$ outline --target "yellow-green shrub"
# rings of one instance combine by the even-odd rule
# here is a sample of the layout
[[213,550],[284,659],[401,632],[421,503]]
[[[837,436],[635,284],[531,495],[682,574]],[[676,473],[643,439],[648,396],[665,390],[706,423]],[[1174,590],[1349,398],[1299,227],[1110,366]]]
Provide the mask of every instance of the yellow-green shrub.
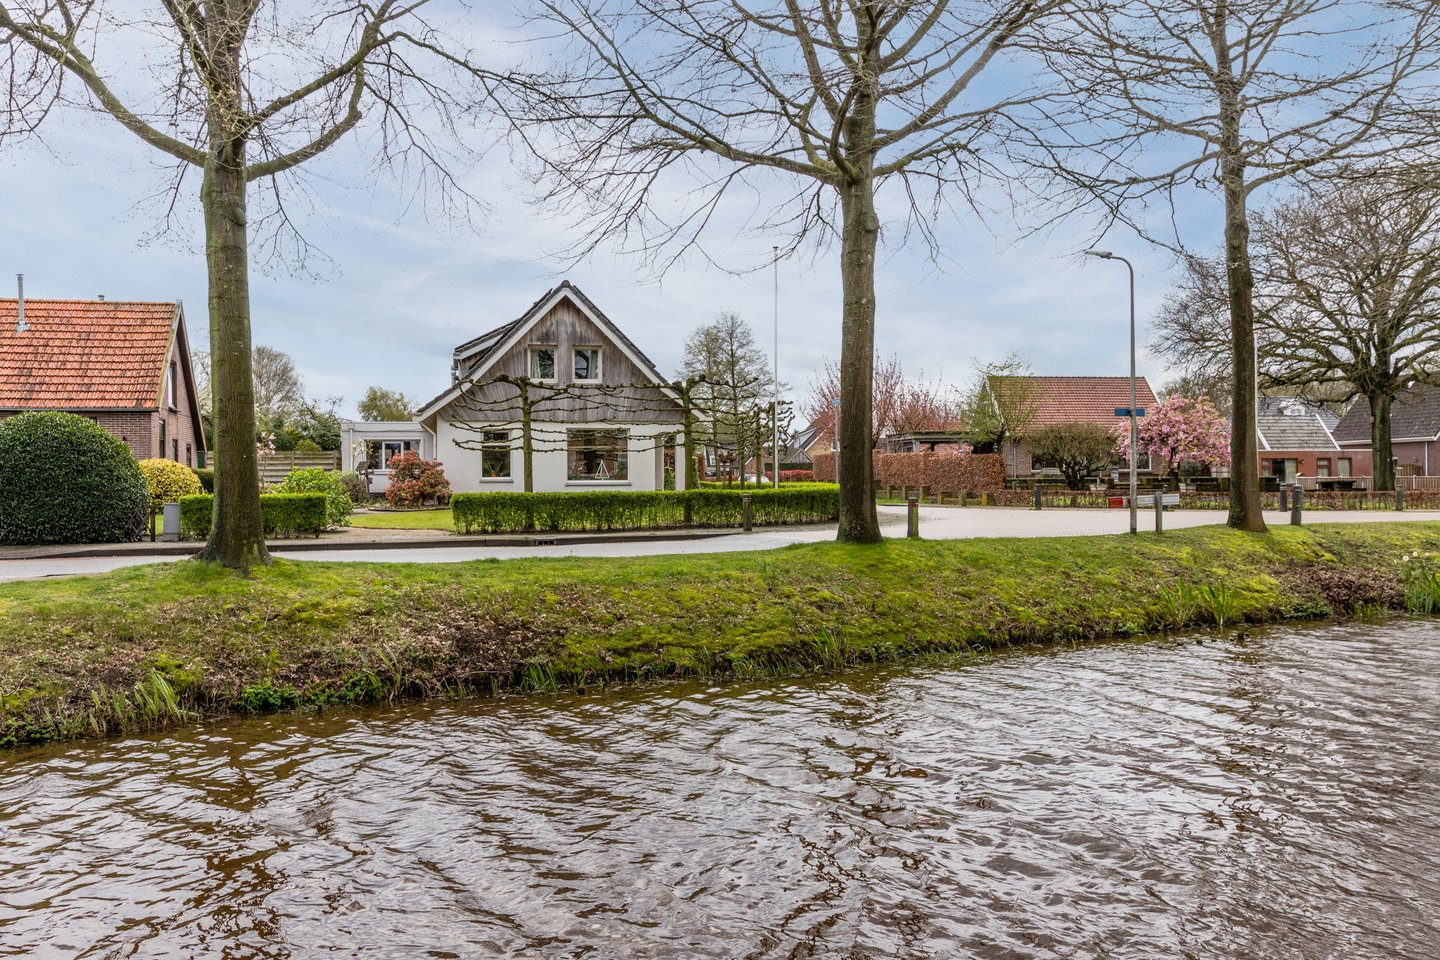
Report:
[[157,507],[165,503],[178,503],[182,497],[203,493],[201,480],[193,469],[173,460],[156,458],[139,461],[139,467],[144,478],[153,504]]

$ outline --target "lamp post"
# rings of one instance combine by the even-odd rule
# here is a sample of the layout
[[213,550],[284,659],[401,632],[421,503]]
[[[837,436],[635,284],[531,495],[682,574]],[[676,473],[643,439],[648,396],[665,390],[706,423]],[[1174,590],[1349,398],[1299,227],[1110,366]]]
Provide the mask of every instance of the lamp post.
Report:
[[779,384],[778,325],[779,321],[778,308],[778,244],[772,247],[774,269],[774,334],[773,375],[774,379],[772,409],[773,443],[773,487],[779,488],[780,457],[778,413],[779,407]]
[[1110,260],[1118,260],[1126,265],[1129,273],[1129,336],[1130,358],[1130,401],[1129,408],[1130,432],[1129,463],[1129,526],[1131,534],[1136,534],[1138,529],[1136,500],[1138,491],[1137,472],[1138,426],[1136,410],[1137,397],[1136,378],[1136,360],[1134,270],[1130,261],[1109,251],[1091,249],[1084,251],[1085,255]]

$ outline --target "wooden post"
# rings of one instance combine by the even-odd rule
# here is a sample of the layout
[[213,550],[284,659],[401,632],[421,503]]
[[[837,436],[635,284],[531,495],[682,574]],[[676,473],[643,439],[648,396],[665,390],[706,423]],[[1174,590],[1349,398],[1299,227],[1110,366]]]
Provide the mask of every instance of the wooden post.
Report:
[[1155,532],[1159,534],[1163,533],[1163,510],[1165,487],[1162,483],[1153,490],[1155,517]]
[[1297,485],[1294,489],[1291,508],[1291,516],[1290,523],[1295,526],[1302,526],[1302,506],[1303,496],[1301,488]]
[[747,493],[742,495],[742,528],[744,532],[752,532],[752,495]]
[[919,501],[917,497],[909,497],[907,503],[907,538],[912,539],[919,539],[919,514],[918,509]]

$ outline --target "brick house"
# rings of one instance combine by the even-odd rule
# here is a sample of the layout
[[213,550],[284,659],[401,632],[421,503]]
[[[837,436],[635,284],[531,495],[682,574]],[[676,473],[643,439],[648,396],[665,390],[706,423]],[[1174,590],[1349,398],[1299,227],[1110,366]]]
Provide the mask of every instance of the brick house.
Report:
[[1339,424],[1340,418],[1322,406],[1298,397],[1264,397],[1259,400],[1257,420],[1260,473],[1262,477],[1276,477],[1283,483],[1293,482],[1297,476],[1323,478],[1347,478],[1367,475],[1370,468],[1369,451],[1342,450],[1332,432]]
[[[1126,376],[996,376],[990,378],[989,389],[992,396],[1010,390],[1023,399],[1011,401],[1028,419],[1017,440],[1007,440],[997,452],[1003,455],[1007,477],[1025,477],[1058,472],[1036,464],[1023,435],[1051,426],[1074,423],[1093,423],[1112,429],[1125,419],[1115,416],[1116,409],[1130,407],[1130,378]],[[1159,405],[1148,382],[1142,375],[1136,379],[1136,405],[1147,412]],[[1149,472],[1148,455],[1141,453],[1138,464],[1140,473]]]
[[[1394,399],[1391,408],[1391,447],[1398,476],[1433,476],[1440,472],[1440,385],[1415,384]],[[1352,404],[1334,431],[1335,440],[1345,454],[1365,458],[1367,474],[1371,452],[1371,413],[1369,401],[1362,396]]]
[[204,464],[206,451],[183,312],[181,303],[16,299],[0,299],[0,418],[28,411],[63,411],[85,416],[127,444],[136,459],[165,458],[196,467]]

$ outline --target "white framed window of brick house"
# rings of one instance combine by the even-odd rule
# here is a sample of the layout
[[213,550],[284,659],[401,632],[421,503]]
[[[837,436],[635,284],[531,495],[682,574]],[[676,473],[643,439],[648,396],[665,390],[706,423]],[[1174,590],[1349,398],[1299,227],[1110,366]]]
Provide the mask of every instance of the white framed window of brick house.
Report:
[[177,363],[172,360],[167,371],[166,390],[167,401],[169,409],[174,410],[178,409],[178,401],[176,389],[177,381]]
[[532,344],[529,348],[529,376],[531,380],[552,382],[556,380],[556,357],[557,349],[555,345],[539,344]]
[[578,382],[598,382],[601,378],[601,348],[597,346],[579,346],[574,349],[574,380]]

